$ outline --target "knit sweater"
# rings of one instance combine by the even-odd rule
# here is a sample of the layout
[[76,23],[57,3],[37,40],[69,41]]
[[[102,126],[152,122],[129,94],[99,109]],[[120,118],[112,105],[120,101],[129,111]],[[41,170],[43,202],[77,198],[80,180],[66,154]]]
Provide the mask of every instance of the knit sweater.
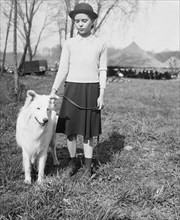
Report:
[[58,90],[61,83],[62,78],[68,82],[87,83],[93,83],[100,82],[100,88],[105,88],[106,86],[107,63],[107,51],[105,43],[101,41],[93,35],[84,38],[78,35],[76,37],[66,40],[63,47],[61,55],[60,63],[58,71],[53,86],[54,89]]

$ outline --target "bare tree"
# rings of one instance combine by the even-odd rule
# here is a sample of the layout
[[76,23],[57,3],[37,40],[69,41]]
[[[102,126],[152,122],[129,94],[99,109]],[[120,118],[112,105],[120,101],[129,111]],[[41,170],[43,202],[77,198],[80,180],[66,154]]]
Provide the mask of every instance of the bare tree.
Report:
[[[52,22],[53,21],[48,14],[48,12],[46,15],[43,24],[41,28],[39,28],[37,35],[36,40],[33,39],[33,43],[32,45],[31,37],[33,29],[34,28],[33,25],[34,18],[37,13],[40,9],[40,6],[46,1],[40,0],[34,0],[30,1],[27,0],[23,1],[19,1],[18,4],[18,13],[22,24],[22,26],[19,21],[18,29],[21,36],[24,41],[24,49],[19,66],[19,68],[20,70],[25,60],[28,51],[29,58],[30,62],[36,54],[37,52],[38,47],[44,31]],[[22,29],[21,30],[21,26],[24,28]]]
[[[53,15],[56,26],[57,27],[60,41],[60,46],[62,45],[63,41],[67,39],[69,36],[72,37],[74,32],[74,22],[70,20],[69,15],[68,17],[69,11],[71,11],[74,7],[75,5],[79,3],[80,0],[61,0],[54,2],[52,5],[52,10],[54,10],[54,12]],[[54,9],[56,9],[55,11]]]
[[[95,33],[99,31],[102,27],[106,21],[112,14],[116,14],[116,19],[122,18],[123,17],[125,21],[129,19],[138,12],[139,6],[139,1],[141,0],[86,0],[88,1],[83,1],[89,3],[93,6],[93,7],[98,15],[98,18],[95,23],[93,32]],[[62,39],[62,29],[65,33],[64,39],[66,39],[68,34],[70,33],[70,37],[73,37],[74,33],[74,24],[73,20],[68,19],[68,15],[69,11],[73,10],[74,6],[78,4],[80,0],[66,0],[62,1],[58,1],[55,3],[57,9],[59,6],[59,10],[54,15],[54,17],[56,17],[57,24],[58,26],[61,30],[59,33]],[[64,6],[62,7],[65,3],[65,8]]]
[[[94,29],[94,33],[98,32],[104,24],[109,17],[113,14],[114,16],[114,20],[118,21],[118,20],[122,19],[127,21],[134,16],[138,12],[139,8],[139,0],[94,0],[94,5],[95,5],[98,16],[98,17],[95,23]],[[90,1],[88,2],[93,2],[91,1]]]
[[[59,41],[60,49],[64,38],[65,39],[66,39],[67,33],[67,23],[68,25],[67,18],[68,20],[67,14],[62,13],[62,11],[65,11],[64,7],[65,9],[66,5],[63,3],[65,2],[58,2],[59,3],[58,5],[56,1],[55,3],[54,1],[53,4],[50,6],[52,7],[51,10],[55,13],[51,13],[53,14],[54,23],[57,28],[53,30],[52,29],[52,33],[58,33],[59,37]],[[56,8],[57,10],[54,11],[54,8]],[[62,5],[60,7],[59,4],[60,4]],[[58,6],[58,10],[57,7],[57,5]]]
[[53,19],[48,15],[46,15],[42,26],[40,29],[37,39],[37,40],[34,47],[34,51],[32,50],[32,46],[30,43],[29,47],[31,47],[32,55],[31,53],[32,57],[30,57],[30,60],[32,60],[32,58],[36,55],[38,47],[42,37],[42,35],[44,31],[53,21]]
[[176,75],[177,78],[180,68],[179,69],[180,65],[180,61],[175,57],[172,57],[167,61],[169,61],[168,64],[168,68],[170,69],[171,73],[171,75]]
[[54,22],[57,28],[57,32],[56,30],[51,31],[59,34],[59,40],[60,48],[65,38],[66,40],[69,34],[70,29],[69,24],[68,12],[71,8],[71,5],[74,5],[74,1],[76,0],[60,0],[52,3],[51,7],[51,11],[53,11],[52,16],[54,18]]
[[13,0],[11,0],[10,5],[10,8],[8,11],[6,9],[9,8],[9,7],[5,7],[7,8],[5,9],[3,8],[2,7],[2,12],[5,16],[6,17],[8,18],[7,25],[5,40],[3,53],[3,57],[2,62],[1,71],[0,75],[3,75],[4,67],[5,67],[6,53],[8,41],[9,34],[10,30],[12,17],[13,5]]
[[[20,71],[25,60],[27,52],[28,49],[29,53],[29,57],[32,57],[32,51],[30,45],[30,39],[32,27],[33,18],[35,14],[39,8],[42,3],[42,1],[39,1],[37,7],[35,7],[37,3],[37,1],[36,0],[32,0],[29,5],[27,0],[23,1],[25,2],[18,2],[18,12],[19,16],[22,21],[23,25],[23,30],[20,29],[20,25],[18,25],[18,29],[21,35],[25,40],[25,42],[23,54],[21,58],[21,60],[19,66]],[[31,58],[30,59],[31,61]]]
[[19,80],[17,66],[17,0],[13,0],[14,4],[14,24],[13,39],[13,53],[14,69],[14,93],[17,100],[18,94]]
[[[71,20],[71,26],[70,33],[70,37],[73,37],[74,33],[74,20]],[[73,7],[75,7],[79,2],[79,0],[75,0]],[[70,11],[70,8],[69,9]],[[72,11],[72,8],[71,9]],[[68,14],[68,13],[67,12],[67,14]]]

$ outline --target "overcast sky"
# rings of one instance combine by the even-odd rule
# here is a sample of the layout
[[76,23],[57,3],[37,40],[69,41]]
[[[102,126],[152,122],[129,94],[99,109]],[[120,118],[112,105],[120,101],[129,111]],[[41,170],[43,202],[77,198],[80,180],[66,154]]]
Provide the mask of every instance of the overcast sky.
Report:
[[[123,28],[122,25],[116,28],[114,26],[114,31],[109,38],[109,43],[114,46],[123,48],[129,45],[134,40],[142,49],[147,50],[161,51],[168,50],[180,50],[180,0],[157,0],[147,8],[140,12],[135,20],[128,25],[128,28]],[[141,4],[145,6],[146,1],[152,1],[150,0],[141,0]]]

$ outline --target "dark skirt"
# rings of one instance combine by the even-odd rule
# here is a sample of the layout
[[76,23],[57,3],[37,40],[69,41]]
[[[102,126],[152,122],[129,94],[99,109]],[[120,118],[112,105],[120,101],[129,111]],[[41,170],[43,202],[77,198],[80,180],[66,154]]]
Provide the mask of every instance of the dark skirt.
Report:
[[[82,109],[73,104],[65,98],[63,98],[60,110],[59,115],[58,121],[56,129],[56,133],[62,133],[68,135],[81,135],[86,138],[98,137],[101,132],[101,111],[94,109],[89,110]],[[92,108],[97,107],[97,100],[99,96],[99,83],[80,83],[66,82],[65,85],[64,96],[71,100],[76,104],[83,108]]]

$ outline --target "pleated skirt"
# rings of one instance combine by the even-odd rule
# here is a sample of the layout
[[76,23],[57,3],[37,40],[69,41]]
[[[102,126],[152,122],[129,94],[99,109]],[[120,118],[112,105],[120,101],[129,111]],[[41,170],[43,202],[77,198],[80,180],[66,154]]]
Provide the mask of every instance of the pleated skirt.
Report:
[[[83,83],[65,82],[64,95],[69,99],[63,98],[59,114],[56,130],[56,133],[62,133],[66,135],[80,135],[86,138],[90,138],[99,136],[102,132],[101,127],[101,111],[93,108],[97,107],[97,100],[99,96],[99,83]],[[78,105],[79,107],[75,106]],[[83,108],[89,108],[88,109]]]

